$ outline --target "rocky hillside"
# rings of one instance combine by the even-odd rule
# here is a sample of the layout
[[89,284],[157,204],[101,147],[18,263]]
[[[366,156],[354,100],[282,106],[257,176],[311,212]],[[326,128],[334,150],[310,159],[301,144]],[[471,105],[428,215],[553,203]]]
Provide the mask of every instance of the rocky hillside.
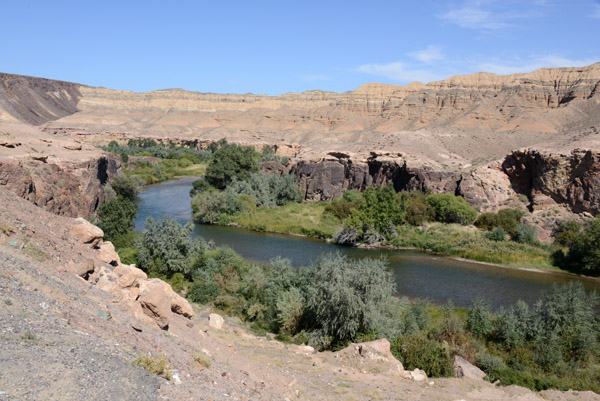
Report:
[[[121,264],[110,243],[102,241],[102,231],[83,220],[53,215],[4,189],[0,188],[0,369],[0,400],[7,400],[213,400],[329,400],[340,399],[467,400],[576,401],[598,401],[600,396],[591,392],[549,391],[538,393],[517,386],[497,387],[483,380],[481,371],[460,358],[455,361],[458,378],[429,379],[419,369],[408,372],[390,353],[388,340],[353,345],[339,352],[316,352],[310,347],[284,344],[266,337],[258,337],[248,333],[237,319],[227,319],[190,305],[162,281],[149,278],[135,266]],[[159,377],[133,364],[140,357],[163,358],[167,369]]]
[[[183,133],[190,129],[223,127],[259,131],[271,130],[309,132],[356,131],[391,132],[429,127],[460,128],[500,132],[518,130],[553,133],[585,124],[594,117],[600,95],[600,62],[583,68],[544,68],[531,73],[502,76],[486,73],[458,76],[427,84],[414,83],[404,86],[376,84],[366,84],[353,91],[342,93],[312,91],[275,96],[202,93],[179,90],[162,90],[145,93],[137,93],[86,87],[79,88],[82,96],[77,106],[82,114],[91,116],[101,110],[108,111],[131,124],[142,123],[142,115],[156,115],[151,124],[173,130],[176,126]],[[111,121],[105,121],[102,125],[111,126]],[[124,118],[125,111],[132,116]]]
[[77,111],[77,105],[81,97],[80,89],[83,85],[67,82],[9,74],[0,73],[0,119],[15,119],[30,124],[37,125],[73,114]]

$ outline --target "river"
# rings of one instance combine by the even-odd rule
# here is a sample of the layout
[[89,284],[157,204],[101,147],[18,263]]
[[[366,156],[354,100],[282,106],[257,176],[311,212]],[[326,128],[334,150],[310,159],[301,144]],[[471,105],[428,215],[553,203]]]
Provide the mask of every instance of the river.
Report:
[[[576,280],[582,283],[586,289],[600,291],[600,280],[581,277],[559,272],[547,271],[541,272],[501,267],[469,262],[418,252],[391,250],[367,250],[341,246],[310,238],[268,233],[260,233],[238,228],[196,224],[194,233],[214,242],[218,246],[229,246],[245,258],[261,262],[267,261],[278,256],[290,259],[294,266],[308,265],[324,253],[339,252],[353,258],[368,257],[386,257],[394,274],[398,294],[412,298],[423,298],[439,304],[450,301],[456,306],[471,306],[476,299],[484,299],[495,309],[512,304],[520,299],[532,304],[540,297],[541,292],[549,288],[555,283],[565,283]],[[167,215],[182,223],[188,222],[192,215],[189,193],[194,178],[188,177],[151,186],[139,194],[138,213],[135,223],[135,230],[142,230],[147,218],[161,219]]]

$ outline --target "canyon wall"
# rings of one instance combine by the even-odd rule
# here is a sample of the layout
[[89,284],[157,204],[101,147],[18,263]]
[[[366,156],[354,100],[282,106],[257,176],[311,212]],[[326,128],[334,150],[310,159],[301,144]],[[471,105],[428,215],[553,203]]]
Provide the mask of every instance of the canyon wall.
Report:
[[[21,143],[21,156],[3,160],[4,180],[19,192],[62,213],[89,212],[101,197],[91,194],[82,207],[62,200],[60,192],[46,190],[60,184],[51,180],[46,186],[33,177],[31,168],[25,166],[34,157],[45,157],[60,170],[60,161],[73,157],[68,152],[54,158],[50,150],[40,151],[45,144],[30,146],[9,124],[23,123],[39,126],[40,142],[69,140],[74,148],[144,137],[200,144],[223,138],[233,142],[258,146],[270,145],[281,154],[293,158],[291,169],[305,189],[307,200],[331,199],[349,189],[363,189],[368,185],[393,184],[396,189],[454,193],[465,197],[470,204],[482,208],[497,208],[512,200],[527,198],[532,211],[554,205],[564,205],[574,212],[598,213],[598,151],[600,144],[600,62],[585,67],[543,68],[530,73],[503,76],[485,73],[457,76],[428,84],[414,83],[403,86],[371,83],[345,93],[314,91],[273,96],[204,93],[173,89],[139,93],[90,87],[72,83],[0,73],[0,126],[12,141]],[[93,176],[99,155],[88,152],[86,157],[77,156],[77,166],[90,165],[89,172],[79,171],[70,175]],[[48,175],[65,173],[57,170]],[[82,177],[86,189],[88,180]]]
[[554,206],[562,206],[575,213],[585,212],[595,215],[600,214],[600,151],[594,151],[577,149],[565,154],[555,154],[532,150],[520,150],[512,152],[503,161],[466,172],[449,172],[436,170],[427,166],[411,167],[400,158],[396,159],[374,157],[359,161],[348,158],[330,158],[313,161],[300,161],[292,166],[290,172],[296,175],[304,192],[306,200],[328,200],[341,196],[345,190],[363,190],[369,185],[393,185],[396,191],[418,191],[436,193],[452,193],[463,196],[473,206],[482,208],[505,205],[511,200],[522,201],[521,195],[525,195],[529,201],[530,210],[535,211]]
[[97,208],[106,200],[102,185],[117,175],[117,171],[120,166],[120,160],[109,156],[102,156],[85,162],[56,164],[35,160],[0,160],[0,185],[21,197],[55,214],[72,217],[82,216],[88,218],[92,217]]

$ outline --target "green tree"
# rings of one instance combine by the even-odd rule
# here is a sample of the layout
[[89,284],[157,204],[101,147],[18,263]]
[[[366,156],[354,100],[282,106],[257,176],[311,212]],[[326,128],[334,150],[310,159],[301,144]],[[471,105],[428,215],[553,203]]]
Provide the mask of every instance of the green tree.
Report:
[[245,181],[250,178],[251,173],[258,171],[257,159],[258,155],[254,148],[249,146],[242,146],[235,144],[229,144],[225,141],[214,153],[213,158],[207,167],[205,178],[209,184],[219,189],[223,189],[232,182],[234,178]]
[[392,184],[384,187],[369,186],[363,193],[359,208],[352,212],[347,222],[349,226],[357,227],[359,230],[366,231],[371,227],[378,233],[385,233],[395,226],[403,223],[405,214],[405,202],[404,198],[397,195]]
[[600,273],[600,216],[586,222],[582,231],[576,238],[569,249],[567,256],[567,262],[573,265],[579,270],[592,272],[596,274]]
[[103,203],[97,211],[97,213],[99,220],[98,226],[104,231],[104,240],[114,241],[119,237],[126,234],[134,228],[134,219],[137,215],[137,205],[129,199],[120,197],[120,198],[109,200]]

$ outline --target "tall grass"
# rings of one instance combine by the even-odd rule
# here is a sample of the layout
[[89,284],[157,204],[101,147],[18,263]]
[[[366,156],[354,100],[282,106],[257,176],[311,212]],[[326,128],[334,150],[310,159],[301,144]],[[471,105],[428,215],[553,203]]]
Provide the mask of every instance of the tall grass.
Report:
[[466,227],[455,224],[429,223],[420,228],[405,225],[398,228],[398,237],[390,241],[394,245],[400,247],[410,247],[478,261],[519,267],[553,269],[559,269],[551,264],[551,251],[545,245],[531,245],[519,243],[512,241],[495,241],[487,239],[484,232],[473,227]]
[[324,215],[323,213],[329,202],[309,202],[297,203],[293,202],[277,208],[258,208],[252,212],[239,214],[228,218],[228,223],[234,223],[242,227],[248,228],[253,230],[305,235],[313,237],[324,238],[330,238],[337,229],[341,227],[342,223],[339,219],[330,215]]

